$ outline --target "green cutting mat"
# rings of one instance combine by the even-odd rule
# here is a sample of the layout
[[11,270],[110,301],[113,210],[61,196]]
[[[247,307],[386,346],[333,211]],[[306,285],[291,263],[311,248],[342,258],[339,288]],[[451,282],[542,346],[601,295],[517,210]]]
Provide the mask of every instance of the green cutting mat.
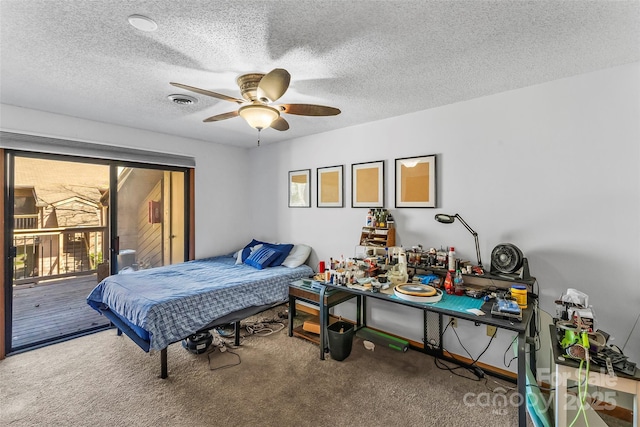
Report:
[[[460,296],[443,293],[441,300],[435,303],[418,303],[427,306],[431,306],[453,311],[465,312],[469,309],[479,309],[483,306],[484,302],[483,300],[474,298],[464,295]],[[395,295],[389,295],[393,299],[402,300]]]

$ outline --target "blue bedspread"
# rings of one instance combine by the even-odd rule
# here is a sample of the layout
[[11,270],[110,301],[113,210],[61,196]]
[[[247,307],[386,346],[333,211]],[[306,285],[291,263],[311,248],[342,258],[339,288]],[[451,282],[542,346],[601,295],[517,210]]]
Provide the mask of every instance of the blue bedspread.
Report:
[[235,258],[228,256],[221,256],[144,270],[128,274],[120,274],[107,277],[87,297],[88,304],[97,310],[105,305],[135,325],[147,331],[150,337],[150,349],[160,350],[201,329],[216,319],[245,308],[261,306],[286,301],[288,297],[288,285],[295,280],[313,275],[313,270],[307,265],[291,268],[281,266],[259,270],[247,265],[235,265]]

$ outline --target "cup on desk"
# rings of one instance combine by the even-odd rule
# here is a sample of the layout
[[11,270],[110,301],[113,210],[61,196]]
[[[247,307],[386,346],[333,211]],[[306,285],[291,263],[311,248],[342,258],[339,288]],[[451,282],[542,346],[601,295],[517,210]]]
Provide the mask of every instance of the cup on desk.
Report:
[[325,263],[325,261],[321,261],[320,260],[318,269],[319,273],[324,273],[326,268]]

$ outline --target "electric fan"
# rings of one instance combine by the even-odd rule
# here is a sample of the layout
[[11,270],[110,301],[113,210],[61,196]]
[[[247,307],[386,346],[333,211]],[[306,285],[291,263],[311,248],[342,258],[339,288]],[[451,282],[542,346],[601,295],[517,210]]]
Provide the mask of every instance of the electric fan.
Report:
[[518,278],[525,280],[530,280],[531,278],[529,271],[528,261],[527,260],[520,249],[514,245],[509,243],[501,243],[492,250],[491,257],[491,266],[490,273],[495,274],[500,276],[503,275],[513,279]]

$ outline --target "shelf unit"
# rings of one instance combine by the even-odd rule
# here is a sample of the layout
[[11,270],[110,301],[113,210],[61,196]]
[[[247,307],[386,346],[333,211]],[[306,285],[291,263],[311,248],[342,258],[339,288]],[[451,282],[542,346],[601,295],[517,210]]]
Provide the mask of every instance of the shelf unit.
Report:
[[361,231],[360,242],[360,246],[378,248],[383,248],[395,246],[395,228],[364,226]]

